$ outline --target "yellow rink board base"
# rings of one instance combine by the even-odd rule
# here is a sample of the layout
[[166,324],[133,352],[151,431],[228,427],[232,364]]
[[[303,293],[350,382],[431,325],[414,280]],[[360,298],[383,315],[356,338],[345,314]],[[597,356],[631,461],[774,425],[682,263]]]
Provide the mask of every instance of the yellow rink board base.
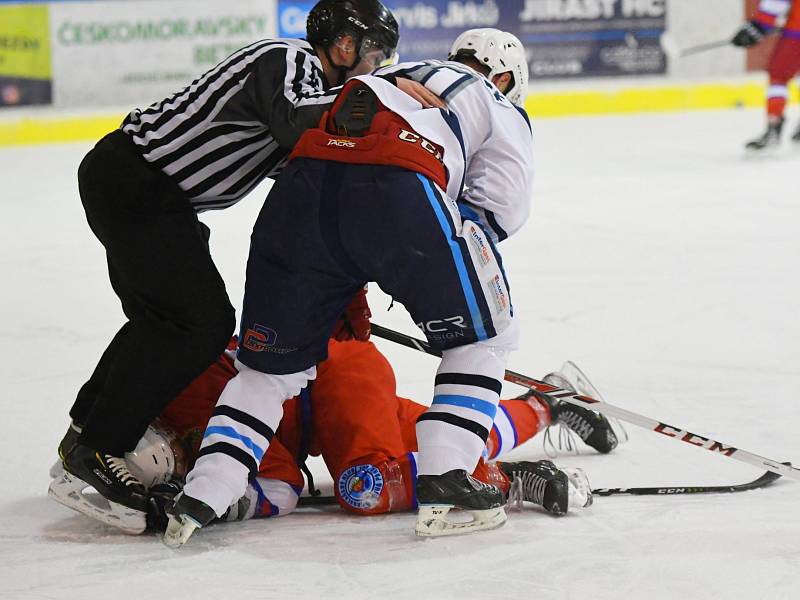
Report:
[[[739,83],[707,83],[668,85],[655,85],[640,87],[622,87],[618,89],[572,90],[545,92],[535,91],[528,96],[525,107],[532,118],[559,117],[585,115],[620,114],[763,106],[765,101],[765,86],[757,82],[750,81]],[[124,115],[101,115],[97,116],[63,117],[47,116],[0,120],[0,146],[95,140],[119,126]],[[798,102],[798,89],[792,86],[790,102]]]

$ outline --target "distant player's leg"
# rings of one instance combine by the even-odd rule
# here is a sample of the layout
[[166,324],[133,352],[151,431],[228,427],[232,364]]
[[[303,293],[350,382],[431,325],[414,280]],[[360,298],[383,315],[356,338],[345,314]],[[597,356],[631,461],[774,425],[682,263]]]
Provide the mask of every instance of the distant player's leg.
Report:
[[747,143],[747,149],[756,152],[760,152],[778,147],[781,140],[781,135],[785,120],[784,113],[788,98],[788,83],[797,73],[800,68],[800,31],[796,32],[784,32],[774,50],[768,67],[769,83],[767,94],[767,129],[761,136]]

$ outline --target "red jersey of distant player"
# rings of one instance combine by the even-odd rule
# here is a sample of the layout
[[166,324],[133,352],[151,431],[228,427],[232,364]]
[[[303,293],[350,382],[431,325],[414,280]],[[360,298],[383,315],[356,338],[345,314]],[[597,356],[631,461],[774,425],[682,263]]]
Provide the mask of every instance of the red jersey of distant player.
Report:
[[[371,342],[330,340],[328,359],[318,365],[318,374],[309,391],[287,401],[279,428],[261,463],[258,478],[284,481],[298,491],[305,485],[298,462],[306,456],[322,456],[333,478],[336,497],[343,509],[360,514],[377,514],[415,509],[416,453],[417,448],[415,425],[417,417],[426,410],[426,406],[397,396],[394,372],[387,360]],[[236,374],[231,351],[221,357],[187,388],[166,408],[160,418],[190,447],[189,468],[196,456],[206,424],[225,385]],[[490,459],[526,441],[551,423],[547,409],[523,400],[503,400],[487,444],[486,456]],[[509,486],[508,479],[496,465],[482,458],[473,474],[480,480],[498,485],[506,492]],[[272,516],[278,512],[264,497],[255,516]]]

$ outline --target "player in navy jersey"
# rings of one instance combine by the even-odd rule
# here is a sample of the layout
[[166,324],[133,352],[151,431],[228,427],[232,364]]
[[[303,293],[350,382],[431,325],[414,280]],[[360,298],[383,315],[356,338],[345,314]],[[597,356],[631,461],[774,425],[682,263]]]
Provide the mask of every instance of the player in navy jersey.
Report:
[[[81,163],[78,174],[80,194],[90,227],[105,248],[112,287],[119,297],[127,320],[106,349],[89,380],[83,385],[71,410],[72,423],[59,447],[67,481],[49,490],[57,500],[78,510],[91,510],[74,502],[75,492],[91,485],[111,503],[111,515],[132,532],[145,527],[146,490],[129,472],[122,456],[136,445],[149,424],[161,409],[219,356],[235,327],[235,313],[208,249],[208,230],[197,218],[198,211],[228,207],[243,197],[262,179],[277,174],[291,148],[306,129],[315,125],[336,94],[329,88],[342,84],[347,76],[369,72],[393,55],[398,41],[398,26],[392,14],[377,0],[321,0],[309,14],[307,40],[262,40],[240,50],[179,92],[143,110],[133,110],[118,129],[103,138]],[[405,90],[412,86],[430,100],[431,95],[413,81],[397,81]],[[142,349],[155,347],[170,357],[166,361]]]
[[[164,541],[175,547],[184,543],[196,528],[219,516],[244,492],[282,417],[282,404],[316,376],[315,365],[326,356],[327,342],[336,320],[354,293],[371,280],[404,305],[443,358],[436,377],[432,406],[418,419],[416,431],[419,445],[417,495],[420,506],[417,534],[438,535],[498,527],[506,520],[502,490],[471,477],[494,422],[507,357],[517,344],[517,332],[507,280],[495,243],[517,231],[528,217],[533,181],[531,129],[524,111],[509,100],[522,101],[528,75],[524,49],[515,36],[495,30],[474,30],[459,37],[448,60],[400,64],[348,82],[319,127],[304,133],[260,214],[252,235],[237,364],[239,372],[226,386],[211,417],[197,461],[175,503]],[[448,110],[424,108],[381,77],[414,77],[448,103]],[[444,517],[453,506],[471,511],[474,521],[458,524]]]

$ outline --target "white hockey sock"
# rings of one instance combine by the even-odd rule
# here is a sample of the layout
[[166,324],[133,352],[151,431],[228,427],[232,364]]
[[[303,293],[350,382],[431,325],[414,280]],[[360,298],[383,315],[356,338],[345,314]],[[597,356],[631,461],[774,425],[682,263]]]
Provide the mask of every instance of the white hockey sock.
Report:
[[418,464],[418,475],[438,475],[454,469],[462,469],[472,473],[483,451],[496,414],[505,366],[509,352],[516,347],[517,329],[513,321],[511,326],[495,338],[445,351],[436,378],[432,405],[418,420],[416,428],[419,449]]
[[280,422],[283,412],[282,405],[285,400],[298,394],[307,383],[317,375],[315,366],[303,372],[286,375],[272,375],[256,371],[237,361],[238,375],[229,381],[219,399],[206,429],[195,466],[187,476],[187,481],[184,491],[188,496],[203,501],[220,517],[232,503],[244,495],[249,479],[257,474],[259,465]]

